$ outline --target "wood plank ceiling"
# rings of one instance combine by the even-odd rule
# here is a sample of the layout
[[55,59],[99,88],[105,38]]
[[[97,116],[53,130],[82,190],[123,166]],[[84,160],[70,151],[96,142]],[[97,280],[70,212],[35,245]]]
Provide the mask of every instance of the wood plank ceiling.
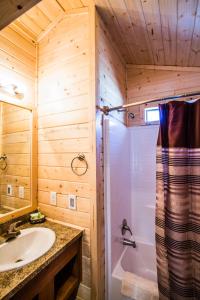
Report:
[[126,63],[130,64],[149,65],[186,66],[200,66],[200,0],[42,0],[41,2],[22,15],[15,21],[9,25],[12,29],[37,42],[48,28],[66,12],[75,9],[84,7],[89,5],[90,1],[94,1],[101,16],[108,27]]
[[81,8],[88,5],[88,0],[42,0],[42,1],[22,15],[8,26],[24,36],[33,40],[37,42],[40,37],[48,28],[53,25],[51,24],[57,21],[64,13],[74,9]]
[[18,17],[22,14],[24,13],[39,2],[41,0],[14,0],[16,1],[10,0],[1,0],[0,3],[0,30],[2,29],[9,24]]
[[145,65],[145,64],[156,65],[187,66],[200,66],[200,1],[196,0],[95,0],[96,4],[100,14],[103,18],[116,42],[126,62],[127,63]]

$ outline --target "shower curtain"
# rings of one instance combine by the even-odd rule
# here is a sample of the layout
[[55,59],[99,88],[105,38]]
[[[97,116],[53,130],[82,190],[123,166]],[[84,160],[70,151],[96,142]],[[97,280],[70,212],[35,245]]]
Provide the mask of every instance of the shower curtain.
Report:
[[160,300],[172,299],[170,300],[200,299],[200,99],[192,103],[173,101],[167,104],[163,104],[159,106],[160,116],[160,127],[157,148],[157,171],[156,175],[157,179],[156,220],[156,242],[158,283]]

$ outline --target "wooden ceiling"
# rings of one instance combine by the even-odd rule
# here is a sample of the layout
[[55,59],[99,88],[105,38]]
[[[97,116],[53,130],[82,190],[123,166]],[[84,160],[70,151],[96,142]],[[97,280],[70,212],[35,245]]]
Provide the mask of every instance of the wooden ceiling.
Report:
[[89,5],[90,1],[94,1],[100,14],[107,26],[124,59],[127,64],[181,66],[200,66],[200,0],[43,0],[22,15],[15,21],[9,25],[12,29],[29,38],[34,41],[39,41],[47,30],[48,31],[62,16],[66,12]]
[[0,30],[2,29],[9,24],[18,17],[22,14],[24,13],[39,2],[41,0],[1,0],[0,3]]
[[88,0],[43,0],[23,14],[8,26],[24,36],[33,40],[34,41],[38,41],[45,31],[58,21],[58,19],[62,17],[64,13],[74,9],[81,8],[88,5]]
[[156,65],[187,66],[200,66],[200,1],[196,0],[96,0],[96,4],[100,13],[108,27],[124,58],[126,63],[139,64],[143,65],[147,64]]

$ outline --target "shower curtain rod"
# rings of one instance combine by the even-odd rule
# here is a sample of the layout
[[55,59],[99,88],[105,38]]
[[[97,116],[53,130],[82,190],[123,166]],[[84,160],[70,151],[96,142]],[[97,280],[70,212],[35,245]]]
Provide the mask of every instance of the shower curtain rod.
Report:
[[[98,106],[96,107],[105,114],[108,115],[109,113],[109,112],[117,110],[120,111],[127,108],[139,105],[156,102],[161,101],[176,99],[182,98],[195,96],[200,95],[200,91],[195,91],[197,92],[193,92],[177,95],[169,96],[161,98],[154,98],[147,100],[135,102],[128,104],[113,107],[105,106],[102,107]],[[105,101],[105,99],[101,98],[101,100]],[[107,100],[106,102],[108,102]]]

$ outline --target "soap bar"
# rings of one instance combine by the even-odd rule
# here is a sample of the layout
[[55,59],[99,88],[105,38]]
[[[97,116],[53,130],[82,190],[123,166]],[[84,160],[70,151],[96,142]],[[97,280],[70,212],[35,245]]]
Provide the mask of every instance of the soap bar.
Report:
[[44,215],[40,212],[36,212],[38,213],[34,213],[30,214],[30,218],[33,220],[44,218]]
[[43,215],[40,211],[35,213],[30,214],[30,223],[32,224],[36,224],[45,222],[45,215]]
[[31,219],[35,219],[38,218],[38,213],[39,212],[30,214]]

